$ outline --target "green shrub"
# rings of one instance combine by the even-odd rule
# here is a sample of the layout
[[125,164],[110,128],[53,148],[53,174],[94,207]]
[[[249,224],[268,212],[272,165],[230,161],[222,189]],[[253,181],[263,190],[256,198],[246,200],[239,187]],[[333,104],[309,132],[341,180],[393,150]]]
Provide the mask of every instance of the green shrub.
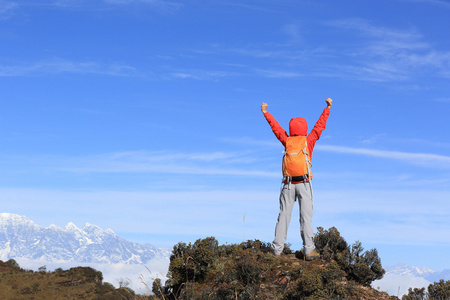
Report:
[[6,261],[6,265],[11,267],[15,269],[21,269],[19,265],[16,261],[17,260],[12,259],[8,259],[10,260]]
[[312,263],[305,265],[301,267],[298,275],[293,273],[293,277],[298,277],[300,278],[291,284],[291,291],[286,294],[286,299],[346,299],[348,294],[347,285],[342,284],[342,280],[346,274],[336,262],[331,262],[325,266]]
[[108,282],[104,282],[103,285],[106,289],[112,290],[116,290],[115,289],[114,285]]
[[349,276],[349,279],[351,279],[366,286],[370,286],[371,283],[375,280],[381,279],[384,275],[385,271],[382,267],[380,258],[378,257],[378,253],[376,249],[373,249],[369,251],[362,253],[364,249],[359,241],[356,241],[352,246],[351,250],[345,260],[344,265],[344,270],[346,270]]
[[361,242],[357,241],[350,247],[335,227],[325,230],[323,228],[319,227],[314,239],[315,246],[322,256],[323,260],[330,262],[335,260],[347,274],[348,278],[366,286],[369,286],[375,280],[381,279],[386,271],[382,267],[381,262],[376,249],[369,250],[364,252]]
[[403,295],[402,300],[423,300],[427,299],[427,295],[425,289],[425,288],[410,288],[408,289],[408,293],[407,295]]
[[314,242],[316,250],[321,254],[322,258],[326,260],[326,261],[330,261],[334,259],[336,255],[348,249],[348,245],[344,238],[340,234],[338,230],[334,227],[332,227],[328,230],[323,229],[322,227],[318,227],[314,238]]
[[161,283],[161,279],[157,278],[153,281],[152,286],[152,291],[155,296],[159,299],[163,297],[163,288]]
[[192,255],[194,266],[195,264],[194,270],[195,276],[201,281],[205,279],[207,274],[208,270],[216,258],[216,256],[218,249],[218,241],[213,237],[209,237],[204,239],[198,239],[194,244],[192,248],[193,252]]
[[450,299],[450,280],[445,282],[442,278],[439,282],[433,282],[435,283],[429,285],[428,288],[428,295],[429,299],[435,300],[439,300]]
[[261,267],[258,264],[257,259],[253,254],[244,252],[240,257],[236,259],[235,266],[236,277],[246,286],[250,284],[256,284],[260,282]]
[[299,292],[300,290],[302,296],[309,296],[315,294],[315,296],[320,296],[317,294],[324,294],[320,291],[323,291],[323,283],[322,276],[321,272],[319,268],[311,268],[311,269],[304,271],[301,275],[299,282]]
[[178,243],[174,247],[171,255],[168,276],[169,278],[166,282],[167,292],[175,297],[182,291],[182,286],[186,285],[190,282],[203,281],[206,277],[209,270],[217,257],[219,248],[217,240],[213,237],[209,237],[204,239],[199,239],[193,244]]

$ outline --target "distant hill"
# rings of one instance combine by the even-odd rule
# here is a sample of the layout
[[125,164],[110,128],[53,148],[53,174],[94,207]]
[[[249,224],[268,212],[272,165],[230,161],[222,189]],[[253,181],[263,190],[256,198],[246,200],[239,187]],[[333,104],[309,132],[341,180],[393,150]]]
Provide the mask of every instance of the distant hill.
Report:
[[0,260],[6,261],[11,258],[24,258],[36,261],[61,263],[66,262],[95,263],[107,263],[144,264],[154,259],[167,259],[171,255],[169,250],[155,247],[150,244],[140,244],[127,241],[119,237],[110,229],[103,230],[99,227],[88,223],[81,229],[77,228],[73,223],[69,223],[64,229],[53,225],[46,228],[37,225],[24,216],[6,213],[0,213]]
[[58,270],[49,273],[44,271],[36,272],[23,270],[13,259],[6,262],[0,261],[0,299],[33,299],[37,300],[42,299],[95,299],[99,300],[104,299],[149,299],[149,297],[141,296],[136,297],[134,291],[126,287],[116,289],[112,284],[102,282],[102,273],[89,267],[78,267],[67,270]]

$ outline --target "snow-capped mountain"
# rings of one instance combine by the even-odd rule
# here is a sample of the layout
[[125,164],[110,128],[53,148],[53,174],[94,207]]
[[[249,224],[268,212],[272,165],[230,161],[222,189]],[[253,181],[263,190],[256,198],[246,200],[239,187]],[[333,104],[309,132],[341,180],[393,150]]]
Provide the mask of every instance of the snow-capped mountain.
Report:
[[432,270],[425,267],[421,267],[409,266],[403,263],[395,265],[387,267],[385,270],[386,270],[386,274],[392,274],[399,275],[403,276],[410,275],[418,277],[426,277],[436,272]]
[[450,269],[446,269],[442,271],[436,271],[423,267],[409,266],[405,264],[396,264],[398,265],[391,266],[386,268],[386,274],[389,274],[405,276],[411,276],[423,278],[430,282],[438,281],[441,279],[450,280]]
[[386,273],[383,278],[372,283],[372,287],[379,288],[383,291],[385,291],[390,295],[396,296],[401,298],[403,295],[407,294],[409,288],[426,288],[431,284],[440,280],[441,279],[445,280],[450,280],[450,268],[442,271],[436,271],[423,267],[408,266],[408,265],[402,263],[393,266],[385,267]]
[[104,263],[142,264],[154,259],[168,260],[171,252],[166,249],[156,248],[150,244],[140,244],[127,241],[116,235],[111,229],[103,230],[99,227],[88,223],[81,229],[70,222],[64,229],[53,225],[46,228],[38,226],[24,216],[6,213],[0,213],[0,260],[20,257],[35,261],[56,262]]

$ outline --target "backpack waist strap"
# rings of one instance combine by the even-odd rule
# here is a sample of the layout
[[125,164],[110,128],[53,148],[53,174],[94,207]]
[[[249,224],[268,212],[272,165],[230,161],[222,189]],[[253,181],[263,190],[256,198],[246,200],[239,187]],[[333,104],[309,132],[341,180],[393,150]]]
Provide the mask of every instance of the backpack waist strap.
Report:
[[284,179],[284,183],[288,183],[289,182],[293,183],[302,182],[307,182],[309,181],[309,177],[308,174],[306,174],[301,176],[285,177]]

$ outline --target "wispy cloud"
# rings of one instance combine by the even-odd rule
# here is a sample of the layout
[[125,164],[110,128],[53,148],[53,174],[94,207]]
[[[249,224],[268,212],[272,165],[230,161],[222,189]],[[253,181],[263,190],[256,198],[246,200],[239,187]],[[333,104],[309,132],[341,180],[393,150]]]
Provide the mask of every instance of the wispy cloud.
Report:
[[224,2],[225,5],[239,7],[237,8],[243,9],[247,9],[252,10],[265,12],[272,13],[276,13],[278,12],[273,6],[269,8],[262,6],[264,5],[253,4],[255,3],[251,4],[234,2],[228,1],[230,2]]
[[373,144],[378,142],[380,138],[385,138],[386,135],[384,134],[378,134],[364,139],[361,141],[362,143],[367,145],[369,144]]
[[450,52],[435,51],[425,40],[423,36],[414,28],[404,29],[396,29],[380,26],[376,26],[363,19],[347,19],[343,20],[328,21],[327,25],[348,31],[359,36],[358,41],[351,49],[345,48],[340,50],[352,63],[344,66],[344,70],[347,75],[358,77],[361,79],[377,81],[408,80],[417,76],[417,69],[421,70],[420,74],[429,71],[433,72],[433,76],[437,73],[444,77],[450,65]]
[[297,43],[303,40],[301,33],[300,26],[298,23],[291,23],[286,25],[282,28],[282,32],[287,35],[292,43]]
[[362,66],[360,62],[358,64],[352,65],[343,65],[334,63],[329,65],[326,71],[319,72],[315,72],[315,75],[321,77],[337,77],[345,79],[356,80],[379,82],[393,81],[397,81],[406,80],[410,78],[407,72],[395,66],[385,62],[371,63],[368,62],[363,64]]
[[398,160],[406,162],[410,164],[436,168],[450,168],[450,156],[422,153],[413,153],[393,151],[379,150],[364,148],[355,148],[339,146],[325,145],[317,145],[316,148],[322,151],[326,151],[338,153],[353,154],[361,155],[384,158]]
[[397,47],[395,48],[411,48],[409,47],[418,48],[416,47],[422,48],[428,46],[425,44],[416,41],[422,36],[415,30],[398,30],[386,27],[373,25],[368,21],[364,19],[355,18],[351,19],[348,19],[329,21],[325,24],[344,29],[356,30],[365,36],[374,37],[378,38],[383,41],[388,41],[392,45]]
[[56,6],[63,7],[81,7],[87,5],[87,7],[91,7],[94,5],[106,4],[111,5],[126,5],[139,4],[143,4],[159,8],[178,8],[183,5],[174,1],[158,0],[101,0],[97,1],[83,0],[55,0],[48,2]]
[[[170,174],[224,175],[249,176],[274,177],[279,178],[279,173],[258,169],[251,166],[255,162],[256,158],[248,152],[235,152],[231,153],[219,152],[195,153],[174,152],[166,151],[157,152],[135,151],[127,151],[80,157],[47,156],[37,157],[20,157],[10,158],[9,163],[19,162],[17,164],[21,164],[26,161],[26,166],[28,170],[35,168],[40,171],[63,172],[84,174],[91,173],[109,173],[124,174],[137,173]],[[15,166],[16,170],[21,168],[17,165]]]
[[[260,157],[250,150],[238,152],[206,152],[188,153],[176,151],[160,151],[156,152],[140,151],[128,151],[76,157],[56,156],[22,157],[9,157],[6,163],[2,164],[5,170],[14,165],[14,172],[20,172],[22,164],[29,172],[42,172],[84,174],[106,173],[113,174],[150,174],[154,175],[163,174],[225,175],[244,176],[254,176],[270,178],[280,178],[279,170],[263,168],[259,163],[265,159]],[[409,164],[429,168],[450,169],[450,156],[422,153],[412,153],[361,148],[356,148],[328,145],[317,145],[316,150],[353,155],[360,155],[400,161]],[[275,144],[252,140],[244,140],[249,145],[258,145],[266,147],[280,146]],[[224,142],[240,142],[235,140],[224,140]]]
[[8,1],[4,0],[0,0],[0,20],[4,20],[8,19],[13,16],[14,12],[18,7],[18,4],[15,2]]
[[9,2],[5,0],[0,0],[0,20],[3,7],[9,10],[16,9],[26,9],[33,8],[46,9],[61,10],[84,11],[105,11],[117,9],[133,9],[139,5],[139,8],[150,9],[162,13],[171,13],[177,11],[185,5],[177,1],[157,0],[97,0],[93,1],[89,0],[41,0],[37,1],[31,0],[23,0],[19,2]]
[[437,5],[448,8],[450,8],[450,2],[449,2],[446,0],[399,0],[402,1],[410,2],[425,3]]
[[435,99],[434,101],[444,103],[450,103],[450,98],[437,98],[439,99]]
[[305,75],[304,74],[297,72],[290,71],[284,70],[268,70],[259,69],[255,70],[257,74],[259,74],[265,77],[274,78],[295,78],[302,77]]
[[[259,68],[251,68],[252,63],[248,62],[246,69],[242,68],[239,72],[248,76],[261,76],[271,78],[289,78],[294,79],[304,76],[327,77],[338,77],[344,79],[383,82],[413,80],[419,76],[429,73],[433,76],[450,77],[450,51],[435,51],[418,30],[414,28],[401,29],[375,25],[364,19],[345,19],[325,22],[321,24],[336,29],[337,35],[342,35],[343,40],[351,39],[353,44],[338,44],[333,47],[327,48],[320,45],[316,46],[314,41],[304,40],[300,33],[299,25],[290,23],[279,30],[288,37],[285,43],[268,43],[257,45],[253,44],[240,47],[225,45],[213,45],[207,49],[192,51],[193,53],[212,56],[220,56],[231,55],[242,58],[258,60]],[[180,72],[175,74],[180,77],[197,79],[209,77],[195,72]],[[302,38],[302,43],[292,43]]]
[[74,61],[59,58],[33,63],[25,63],[14,65],[4,66],[6,65],[0,65],[0,77],[29,76],[59,74],[65,73],[82,74],[91,74],[115,76],[144,76],[136,68],[125,64],[114,63],[110,64],[103,64],[91,61]]
[[237,144],[244,145],[266,146],[275,147],[281,147],[281,146],[280,142],[276,141],[258,140],[255,139],[250,137],[240,137],[238,138],[221,138],[220,140],[224,142]]
[[184,79],[207,80],[213,80],[213,81],[217,80],[221,78],[236,76],[242,75],[241,74],[234,72],[221,71],[207,70],[202,70],[194,69],[192,70],[182,70],[173,72],[169,75],[173,78]]
[[306,49],[292,49],[292,47],[289,43],[287,44],[265,44],[258,46],[253,45],[240,48],[221,48],[220,51],[232,53],[239,55],[263,59],[274,59],[284,61],[291,63],[294,61],[303,61],[317,57],[321,57],[323,55],[327,55],[327,50],[321,47]]

